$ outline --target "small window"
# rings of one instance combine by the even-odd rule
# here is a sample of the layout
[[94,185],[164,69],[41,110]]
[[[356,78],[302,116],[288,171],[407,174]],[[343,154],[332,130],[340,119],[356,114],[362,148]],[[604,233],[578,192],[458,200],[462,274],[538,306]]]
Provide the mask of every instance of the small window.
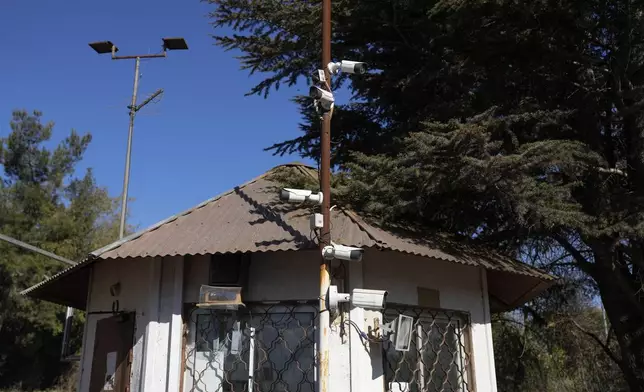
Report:
[[244,282],[247,274],[248,260],[248,255],[242,254],[227,254],[223,255],[213,255],[211,259],[210,268],[209,284],[217,286],[245,286]]

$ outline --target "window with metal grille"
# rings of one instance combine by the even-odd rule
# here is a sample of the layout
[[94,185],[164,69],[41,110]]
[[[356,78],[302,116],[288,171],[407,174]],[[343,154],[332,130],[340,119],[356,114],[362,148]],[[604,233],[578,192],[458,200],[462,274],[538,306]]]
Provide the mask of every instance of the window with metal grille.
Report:
[[188,343],[186,349],[186,372],[184,378],[184,391],[205,392],[263,392],[292,391],[315,392],[315,333],[318,313],[316,302],[305,302],[289,303],[281,302],[277,304],[250,303],[236,311],[211,310],[195,308],[190,314],[190,322],[188,326]]
[[474,390],[471,373],[469,342],[469,314],[461,312],[388,304],[384,316],[384,322],[394,321],[400,314],[414,317],[414,324],[410,348],[407,352],[395,351],[392,341],[383,343],[383,355],[386,392],[469,392]]

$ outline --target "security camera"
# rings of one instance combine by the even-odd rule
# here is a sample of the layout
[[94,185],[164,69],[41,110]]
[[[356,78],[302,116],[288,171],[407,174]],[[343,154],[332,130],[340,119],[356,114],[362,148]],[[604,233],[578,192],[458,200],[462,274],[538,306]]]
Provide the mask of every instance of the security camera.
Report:
[[323,192],[314,193],[310,190],[293,189],[289,188],[284,188],[280,193],[280,200],[288,202],[312,202],[322,204],[323,200]]
[[339,293],[336,285],[330,285],[327,294],[327,303],[328,309],[334,312],[338,309],[339,303],[344,302],[349,302],[351,295],[344,293]]
[[326,90],[316,86],[311,86],[309,92],[310,97],[317,100],[324,100],[332,102],[334,102],[334,97],[332,93]]
[[312,86],[310,89],[309,94],[314,100],[315,107],[318,112],[328,112],[333,108],[334,104],[334,97],[332,93],[316,86]]
[[337,259],[351,261],[361,261],[364,251],[362,248],[351,247],[335,244],[333,244],[334,252],[334,257]]
[[324,114],[330,112],[333,108],[334,104],[327,101],[323,101],[315,100],[314,101],[313,105],[316,112],[320,114]]
[[322,253],[323,257],[328,260],[335,259],[350,261],[361,261],[364,251],[362,248],[351,247],[337,244],[333,244],[323,248]]
[[331,74],[336,74],[340,72],[340,71],[352,74],[362,74],[366,73],[367,69],[367,64],[363,62],[358,62],[346,60],[342,60],[341,62],[330,62],[327,66]]
[[342,72],[344,72],[354,74],[362,74],[366,73],[367,69],[367,64],[363,62],[358,62],[346,60],[342,60],[341,63],[341,68]]
[[384,309],[386,304],[386,299],[388,292],[384,290],[356,289],[354,289],[352,293],[351,300],[351,304],[356,307],[371,309]]

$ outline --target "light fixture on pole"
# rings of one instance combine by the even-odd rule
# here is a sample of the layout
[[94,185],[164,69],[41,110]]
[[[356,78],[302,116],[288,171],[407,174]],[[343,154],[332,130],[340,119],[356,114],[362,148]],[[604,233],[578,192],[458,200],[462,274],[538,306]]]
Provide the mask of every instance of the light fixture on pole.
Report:
[[[137,105],[137,98],[139,79],[140,59],[164,58],[167,57],[167,50],[187,50],[188,46],[184,38],[178,37],[172,38],[163,38],[162,53],[152,54],[117,56],[116,54],[119,50],[117,46],[110,41],[91,42],[89,46],[99,54],[106,54],[111,53],[112,60],[120,60],[135,59],[135,69],[134,80],[131,104],[128,106],[130,118],[127,145],[126,158],[123,189],[122,194],[122,201],[119,232],[119,239],[123,238],[125,231],[125,224],[126,218],[130,168],[132,140],[135,115],[139,110],[153,99],[153,98],[146,99],[141,105]],[[160,89],[153,93],[154,97],[158,96],[163,91]]]

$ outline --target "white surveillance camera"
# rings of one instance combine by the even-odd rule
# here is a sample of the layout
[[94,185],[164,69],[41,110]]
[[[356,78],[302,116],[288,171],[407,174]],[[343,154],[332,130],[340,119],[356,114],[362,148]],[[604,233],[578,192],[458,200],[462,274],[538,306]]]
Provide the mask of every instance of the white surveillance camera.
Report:
[[386,299],[388,292],[384,290],[356,289],[354,289],[352,293],[351,300],[352,306],[370,309],[384,309],[386,304]]
[[334,97],[332,93],[326,90],[316,86],[311,86],[309,92],[310,97],[316,100],[324,102],[328,102],[333,103],[334,101]]
[[309,94],[315,101],[317,109],[324,112],[330,111],[334,105],[334,97],[332,93],[316,86],[312,86],[310,89]]
[[331,285],[328,290],[327,297],[327,303],[328,309],[334,312],[338,309],[339,303],[344,302],[350,302],[350,294],[343,293],[339,293],[337,286]]
[[314,109],[319,113],[326,113],[331,111],[331,110],[334,106],[333,102],[324,101],[314,100]]
[[361,261],[364,251],[362,248],[351,247],[335,244],[333,244],[334,252],[334,257],[337,259],[351,261]]
[[284,188],[280,193],[280,199],[284,201],[291,202],[312,202],[322,204],[323,198],[323,192],[314,193],[309,190],[294,189],[288,188]]
[[328,71],[329,69],[330,74],[334,75],[340,72],[341,68],[341,63],[339,62],[331,62],[327,65]]
[[352,247],[337,244],[333,244],[323,248],[322,253],[323,257],[328,260],[335,259],[343,260],[348,261],[361,261],[364,251],[362,248]]
[[352,74],[362,74],[366,73],[367,69],[367,64],[363,62],[358,62],[347,60],[343,60],[340,62],[332,62],[327,65],[328,69],[331,74],[336,74],[340,72],[340,71]]
[[346,60],[342,60],[341,64],[341,68],[342,72],[344,72],[354,74],[362,74],[366,73],[367,69],[367,64],[363,62],[358,62]]
[[334,247],[332,246],[325,246],[322,250],[322,254],[323,258],[327,260],[331,260],[334,259]]

